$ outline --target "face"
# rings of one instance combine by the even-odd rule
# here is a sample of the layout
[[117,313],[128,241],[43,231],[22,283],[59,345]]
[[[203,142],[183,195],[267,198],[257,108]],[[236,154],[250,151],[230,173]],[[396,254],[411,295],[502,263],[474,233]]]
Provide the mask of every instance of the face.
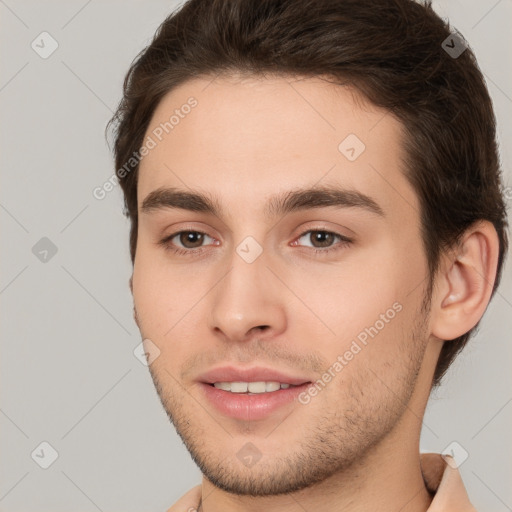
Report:
[[[157,107],[146,134],[155,143],[141,161],[138,185],[139,229],[132,288],[138,324],[148,352],[159,356],[148,366],[164,408],[205,477],[219,487],[236,494],[271,495],[299,490],[354,466],[403,422],[406,409],[420,384],[418,379],[428,341],[428,320],[422,308],[426,286],[427,264],[420,236],[419,201],[403,174],[400,122],[366,103],[352,90],[317,79],[229,77],[190,80],[167,94]],[[211,382],[252,382],[251,389],[235,383],[230,391]],[[283,382],[282,390],[268,382]]]

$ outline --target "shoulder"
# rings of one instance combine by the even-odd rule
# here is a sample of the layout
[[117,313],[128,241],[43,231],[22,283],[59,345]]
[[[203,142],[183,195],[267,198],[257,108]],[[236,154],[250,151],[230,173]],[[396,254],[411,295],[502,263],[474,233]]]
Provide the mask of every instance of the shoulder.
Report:
[[199,502],[201,494],[201,483],[191,489],[185,494],[173,505],[166,512],[196,512],[196,508]]

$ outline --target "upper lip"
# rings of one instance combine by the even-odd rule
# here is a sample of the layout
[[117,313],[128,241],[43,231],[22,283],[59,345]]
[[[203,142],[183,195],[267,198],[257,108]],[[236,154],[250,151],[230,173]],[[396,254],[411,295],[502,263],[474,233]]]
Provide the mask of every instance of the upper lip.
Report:
[[298,385],[310,382],[308,378],[297,376],[293,376],[271,368],[263,367],[239,368],[232,366],[223,366],[208,371],[199,376],[198,380],[202,382],[212,384],[218,382],[258,382],[263,381],[268,382],[270,381]]

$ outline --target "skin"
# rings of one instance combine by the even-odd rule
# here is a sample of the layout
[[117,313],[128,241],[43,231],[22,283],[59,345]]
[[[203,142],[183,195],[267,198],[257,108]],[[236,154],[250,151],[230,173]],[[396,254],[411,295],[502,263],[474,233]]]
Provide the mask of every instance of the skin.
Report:
[[[194,79],[169,92],[156,108],[147,135],[193,95],[199,103],[140,163],[138,187],[139,219],[137,252],[131,282],[136,320],[143,339],[150,339],[161,351],[149,368],[161,402],[202,473],[202,509],[208,512],[334,510],[426,511],[432,499],[424,485],[420,467],[419,444],[422,421],[442,340],[456,338],[477,323],[489,301],[497,260],[497,233],[484,221],[470,228],[458,247],[443,256],[430,303],[426,298],[428,268],[420,233],[419,200],[403,174],[402,125],[392,115],[369,104],[353,90],[328,83],[320,78],[228,76]],[[268,366],[315,381],[350,347],[352,342],[397,302],[402,308],[306,406],[294,401],[261,421],[237,420],[221,415],[203,396],[196,381],[200,373],[226,362],[239,366]],[[315,185],[334,185],[369,195],[383,210],[382,216],[358,207],[320,207],[269,218],[263,215],[266,200],[272,195]],[[140,206],[149,193],[163,186],[215,195],[224,212],[220,216],[172,208],[143,212]],[[205,232],[201,253],[178,255],[157,242],[180,230]],[[367,148],[355,161],[349,161],[337,148],[348,134],[356,134]],[[235,250],[248,235],[257,240],[263,251],[253,263],[246,263]],[[263,454],[257,463],[247,468],[236,455],[250,441]],[[322,244],[314,239],[315,230],[323,230],[352,239],[344,244],[335,236]],[[176,235],[173,246],[192,251],[201,241],[190,242]],[[195,498],[179,508],[198,506]],[[315,255],[314,251],[335,248],[328,253]]]

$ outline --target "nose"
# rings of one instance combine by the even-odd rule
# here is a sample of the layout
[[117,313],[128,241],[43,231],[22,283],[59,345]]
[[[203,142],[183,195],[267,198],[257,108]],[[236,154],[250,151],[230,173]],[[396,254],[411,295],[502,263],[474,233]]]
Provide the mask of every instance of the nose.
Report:
[[283,285],[267,267],[268,262],[263,254],[251,263],[246,262],[235,253],[231,261],[231,267],[225,276],[213,290],[210,298],[211,304],[210,327],[217,335],[228,341],[243,341],[255,337],[271,338],[280,335],[286,328],[286,312],[285,307],[287,299]]

